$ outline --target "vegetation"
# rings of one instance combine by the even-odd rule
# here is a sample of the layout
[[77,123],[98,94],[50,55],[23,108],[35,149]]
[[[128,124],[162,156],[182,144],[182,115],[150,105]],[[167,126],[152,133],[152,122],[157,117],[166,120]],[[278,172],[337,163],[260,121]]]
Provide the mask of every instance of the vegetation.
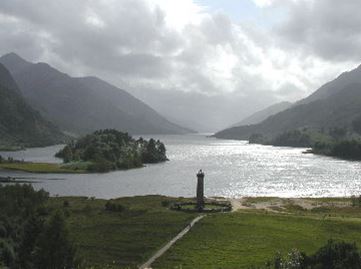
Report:
[[336,157],[344,159],[359,160],[361,160],[361,140],[357,140],[353,139],[354,140],[347,140],[335,141],[332,143],[315,143],[312,149],[314,153],[319,154]]
[[[49,198],[45,191],[34,191],[30,185],[14,186],[0,186],[0,265],[11,268],[56,268],[84,268],[102,269],[135,268],[147,259],[188,224],[197,214],[169,210],[170,205],[176,203],[190,203],[190,199],[155,196],[130,197],[108,200],[104,200],[84,197],[59,197]],[[357,248],[361,243],[361,235],[360,224],[361,214],[359,197],[341,198],[306,199],[315,207],[307,210],[292,203],[292,199],[286,199],[261,197],[246,199],[249,204],[283,202],[282,209],[276,213],[262,210],[244,209],[237,212],[225,214],[210,214],[193,227],[191,231],[153,264],[152,268],[223,268],[316,269],[360,268],[360,255]],[[284,256],[279,253],[289,253]]]
[[138,197],[127,197],[109,200],[94,199],[83,197],[59,197],[50,199],[48,205],[51,211],[62,209],[67,217],[66,221],[68,225],[70,234],[77,244],[79,254],[83,259],[83,267],[88,268],[102,269],[105,268],[115,269],[126,268],[136,268],[148,259],[154,253],[170,240],[185,227],[189,224],[192,219],[196,217],[197,213],[188,213],[173,211],[167,207],[174,202],[189,201],[189,199],[172,198],[161,196],[140,196]]
[[0,169],[14,170],[27,172],[34,173],[65,173],[63,174],[70,173],[85,173],[86,171],[87,170],[77,169],[73,169],[64,165],[55,164],[49,163],[33,163],[26,162],[22,163],[0,163]]
[[267,145],[299,147],[312,147],[312,153],[336,157],[343,159],[361,160],[361,140],[360,136],[355,134],[356,130],[353,132],[345,128],[337,127],[333,127],[326,130],[322,129],[317,131],[304,128],[303,130],[294,130],[285,132],[272,139],[268,139],[261,134],[254,134],[250,136],[249,143],[255,143]]
[[301,130],[291,130],[293,131],[288,131],[281,134],[274,139],[270,142],[272,145],[279,146],[301,147],[309,147],[312,143],[310,135],[308,133],[300,131]]
[[177,199],[159,196],[135,197],[112,200],[101,200],[83,197],[61,197],[49,198],[47,193],[43,191],[36,191],[29,185],[0,186],[0,264],[10,268],[42,269],[99,268],[135,268],[148,258],[166,242],[172,238],[194,218],[197,214],[171,211],[164,205],[179,201],[188,201],[185,199]]
[[87,168],[89,164],[87,163],[80,163],[82,162],[67,164],[43,163],[37,163],[27,162],[11,159],[13,158],[4,159],[0,154],[0,169],[15,170],[28,172],[33,173],[85,173]]
[[147,141],[141,138],[137,140],[134,139],[127,134],[111,129],[107,129],[95,132],[67,145],[60,151],[56,155],[56,157],[62,158],[65,164],[66,163],[81,161],[92,163],[86,168],[91,171],[104,172],[119,169],[127,169],[139,167],[142,167],[144,163],[155,163],[162,162],[167,160],[166,153],[166,149],[163,143],[151,139]]
[[316,253],[309,256],[303,253],[296,249],[294,249],[285,256],[281,256],[280,253],[277,254],[272,262],[268,262],[264,268],[265,269],[339,269],[344,268],[357,269],[361,268],[361,256],[357,247],[356,244],[347,243],[342,241],[338,242],[337,241],[329,240],[326,244],[319,249]]
[[[270,211],[250,209],[227,214],[221,214],[209,215],[194,227],[192,231],[153,264],[152,268],[220,268],[224,269],[231,268],[263,268],[267,261],[273,261],[276,253],[286,253],[293,249],[297,249],[308,257],[321,257],[318,261],[327,254],[327,249],[347,249],[355,242],[357,246],[361,246],[361,237],[360,222],[361,214],[360,207],[351,207],[351,199],[308,199],[316,207],[312,209],[306,209],[291,203],[288,203],[288,199],[270,198],[256,198],[249,201],[262,203],[277,199],[287,202],[285,206],[276,210],[276,205],[270,207]],[[330,238],[352,243],[337,243],[327,244]],[[359,267],[318,267],[313,268],[361,268]],[[302,267],[279,267],[283,268],[304,268]],[[345,261],[341,258],[340,263]],[[355,250],[352,246],[351,250]]]
[[29,185],[20,185],[4,186],[0,185],[0,263],[11,269],[15,268],[44,269],[52,268],[55,269],[68,269],[77,267],[80,263],[76,256],[76,249],[73,243],[70,239],[64,217],[62,212],[54,211],[48,211],[46,205],[49,198],[45,191],[36,191]]

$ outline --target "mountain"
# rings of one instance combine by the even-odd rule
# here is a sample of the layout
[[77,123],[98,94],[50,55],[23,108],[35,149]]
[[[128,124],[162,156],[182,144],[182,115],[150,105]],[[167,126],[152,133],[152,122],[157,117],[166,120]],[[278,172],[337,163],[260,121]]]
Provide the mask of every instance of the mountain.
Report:
[[264,109],[253,114],[239,122],[231,126],[234,127],[248,125],[257,124],[263,121],[269,117],[287,109],[292,106],[292,103],[288,102],[281,102],[272,105]]
[[347,85],[361,83],[361,65],[355,69],[351,71],[342,73],[341,75],[332,81],[329,82],[322,86],[312,94],[306,98],[300,101],[301,104],[308,103],[320,99],[324,99],[343,90]]
[[59,71],[45,63],[30,63],[14,53],[10,53],[0,58],[0,62],[7,66],[18,84],[21,91],[28,102],[41,113],[44,117],[58,125],[64,131],[76,134],[82,134],[92,132],[98,129],[103,129],[112,128],[128,132],[132,134],[181,134],[193,132],[192,131],[177,125],[167,120],[150,107],[125,91],[118,88],[96,77],[89,77],[75,78]]
[[19,88],[8,70],[0,63],[0,146],[3,147],[24,146],[28,147],[35,146],[44,146],[64,142],[65,136],[61,133],[59,129],[49,122],[43,119],[40,114],[29,106],[21,95]]
[[214,135],[219,138],[238,139],[243,139],[248,140],[252,134],[260,134],[270,139],[274,138],[278,135],[287,131],[306,128],[312,130],[320,130],[337,127],[343,127],[350,128],[353,121],[361,116],[361,68],[360,67],[350,72],[344,73],[335,80],[326,84],[311,95],[288,109],[270,117],[258,124],[246,126],[235,127],[223,130]]

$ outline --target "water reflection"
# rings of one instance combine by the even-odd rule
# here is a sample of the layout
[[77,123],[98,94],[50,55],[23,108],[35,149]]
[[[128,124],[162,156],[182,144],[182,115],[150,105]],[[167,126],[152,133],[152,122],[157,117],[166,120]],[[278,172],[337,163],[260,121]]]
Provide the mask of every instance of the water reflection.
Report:
[[[284,148],[256,145],[250,145],[244,141],[219,140],[198,135],[188,135],[186,136],[162,136],[156,137],[165,142],[167,148],[170,161],[162,164],[149,165],[145,168],[126,171],[118,171],[105,174],[71,175],[55,175],[29,174],[17,172],[8,172],[0,171],[0,176],[13,176],[30,177],[34,180],[42,179],[40,183],[33,184],[37,188],[44,188],[52,194],[94,196],[104,198],[112,198],[122,196],[153,194],[159,194],[175,196],[194,196],[196,180],[195,173],[201,168],[206,172],[205,193],[209,196],[225,196],[229,197],[248,196],[279,196],[283,197],[322,196],[342,196],[361,193],[361,163],[340,160],[309,154],[301,154],[304,149]],[[52,154],[61,147],[58,146],[39,149],[31,149],[27,151],[11,153],[11,157],[34,161],[42,161],[59,162]],[[0,154],[6,156],[5,152]]]

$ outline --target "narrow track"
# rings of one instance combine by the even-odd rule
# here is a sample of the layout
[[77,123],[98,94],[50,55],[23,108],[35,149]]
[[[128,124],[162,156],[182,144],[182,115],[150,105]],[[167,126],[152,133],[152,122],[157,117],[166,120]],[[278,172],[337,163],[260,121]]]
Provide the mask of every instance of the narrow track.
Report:
[[193,221],[176,236],[163,247],[156,252],[150,259],[140,266],[139,265],[139,269],[151,269],[151,264],[157,259],[163,255],[174,243],[180,239],[191,230],[192,227],[199,221],[203,218],[205,217],[205,215],[201,215],[192,220]]

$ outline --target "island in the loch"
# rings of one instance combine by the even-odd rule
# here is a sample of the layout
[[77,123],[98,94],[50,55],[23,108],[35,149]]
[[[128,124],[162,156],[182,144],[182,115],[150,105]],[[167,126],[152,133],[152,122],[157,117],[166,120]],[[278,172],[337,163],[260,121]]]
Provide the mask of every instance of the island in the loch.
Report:
[[38,173],[77,173],[100,172],[108,172],[114,170],[122,170],[142,167],[146,164],[164,162],[168,160],[166,154],[166,148],[164,144],[158,140],[152,139],[146,140],[142,138],[136,139],[132,138],[128,133],[124,133],[113,129],[97,130],[93,133],[70,142],[61,150],[54,155],[64,160],[62,164],[26,162],[12,159],[5,159],[0,157],[0,168],[4,169],[17,170]]

